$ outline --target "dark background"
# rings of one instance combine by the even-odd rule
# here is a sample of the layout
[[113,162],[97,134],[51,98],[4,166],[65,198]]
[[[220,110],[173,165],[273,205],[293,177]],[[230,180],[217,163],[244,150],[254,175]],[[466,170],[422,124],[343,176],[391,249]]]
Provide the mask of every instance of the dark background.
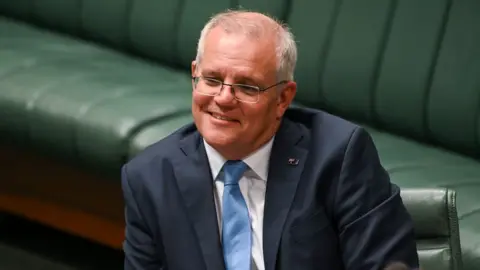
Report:
[[81,269],[97,270],[123,269],[123,253],[68,234],[62,233],[33,222],[6,214],[0,212],[0,270],[64,270]]

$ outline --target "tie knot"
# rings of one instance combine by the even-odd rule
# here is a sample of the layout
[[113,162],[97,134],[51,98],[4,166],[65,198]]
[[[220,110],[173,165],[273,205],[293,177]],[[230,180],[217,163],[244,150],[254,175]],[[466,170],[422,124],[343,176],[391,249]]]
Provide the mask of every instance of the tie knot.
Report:
[[224,185],[228,185],[237,184],[240,179],[247,168],[247,166],[243,161],[239,160],[229,160],[224,164],[223,169],[225,175],[224,180]]

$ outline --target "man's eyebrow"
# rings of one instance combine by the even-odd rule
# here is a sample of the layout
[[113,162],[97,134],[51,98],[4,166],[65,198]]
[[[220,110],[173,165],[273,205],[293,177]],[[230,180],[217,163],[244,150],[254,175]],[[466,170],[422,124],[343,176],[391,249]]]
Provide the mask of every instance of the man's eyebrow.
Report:
[[241,83],[248,84],[256,86],[259,86],[260,82],[262,82],[262,78],[258,76],[249,76],[239,75],[235,77],[236,81],[240,82]]
[[[234,76],[234,78],[236,83],[244,84],[248,84],[254,86],[258,86],[263,79],[261,76],[249,76],[242,74],[238,74]],[[202,69],[201,74],[206,77],[223,77],[223,73],[219,71],[213,70],[206,68],[208,69]]]
[[217,76],[221,75],[221,73],[217,71],[206,69],[202,69],[201,74],[205,76],[205,75],[210,76]]

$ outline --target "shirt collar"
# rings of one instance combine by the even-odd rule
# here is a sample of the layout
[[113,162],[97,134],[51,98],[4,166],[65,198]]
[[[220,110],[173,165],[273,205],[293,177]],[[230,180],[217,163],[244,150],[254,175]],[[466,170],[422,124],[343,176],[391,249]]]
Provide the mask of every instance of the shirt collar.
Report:
[[[273,138],[265,144],[260,148],[253,153],[243,159],[243,160],[254,173],[262,180],[266,181],[268,176],[268,172],[269,162],[271,150],[273,143],[274,138]],[[213,179],[215,180],[220,172],[224,164],[227,160],[216,150],[211,146],[204,140],[205,149],[206,151]]]

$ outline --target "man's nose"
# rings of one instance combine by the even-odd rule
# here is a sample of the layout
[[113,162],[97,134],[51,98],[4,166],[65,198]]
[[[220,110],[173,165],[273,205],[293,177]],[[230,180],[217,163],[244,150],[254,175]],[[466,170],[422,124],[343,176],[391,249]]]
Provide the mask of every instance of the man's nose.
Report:
[[237,100],[235,98],[234,89],[229,85],[223,85],[222,89],[221,89],[219,94],[215,96],[215,101],[222,104],[231,103]]

